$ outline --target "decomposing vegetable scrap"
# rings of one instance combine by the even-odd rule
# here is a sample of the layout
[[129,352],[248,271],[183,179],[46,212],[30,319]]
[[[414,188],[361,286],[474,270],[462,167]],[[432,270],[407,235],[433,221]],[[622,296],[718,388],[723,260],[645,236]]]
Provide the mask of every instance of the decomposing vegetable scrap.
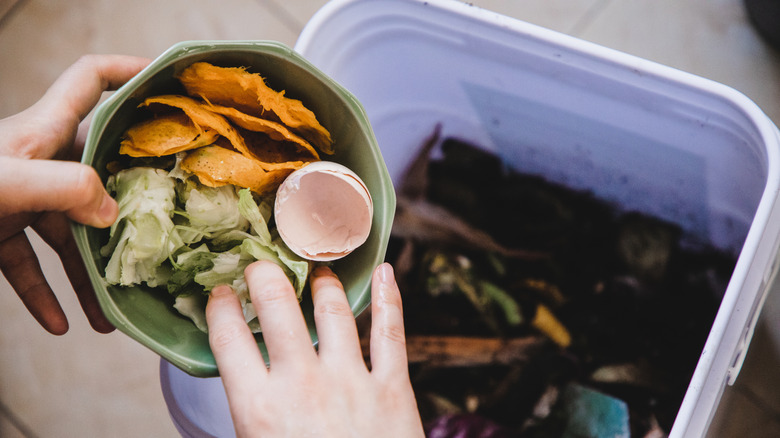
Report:
[[[519,173],[499,156],[478,145],[452,137],[441,138],[439,126],[421,146],[398,186],[398,209],[388,253],[402,291],[410,375],[428,436],[525,436],[536,438],[591,436],[659,436],[670,430],[736,260],[704,242],[698,247],[685,245],[679,226],[638,212],[626,212],[588,192],[570,189],[537,176]],[[362,330],[366,348],[369,330]]]

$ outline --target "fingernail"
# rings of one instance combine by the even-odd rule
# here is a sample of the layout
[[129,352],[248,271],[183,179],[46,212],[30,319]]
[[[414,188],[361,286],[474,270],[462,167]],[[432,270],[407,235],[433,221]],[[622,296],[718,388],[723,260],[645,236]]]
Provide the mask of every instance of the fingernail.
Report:
[[107,226],[113,224],[116,219],[118,215],[118,206],[115,200],[111,196],[106,193],[104,195],[97,213],[100,220]]
[[392,284],[395,282],[394,273],[392,266],[388,263],[384,263],[377,267],[377,271],[379,279],[383,284]]
[[211,296],[221,296],[233,293],[232,288],[226,285],[218,285],[213,288],[210,293]]
[[320,265],[316,267],[312,273],[315,276],[332,275],[334,274],[332,270],[328,266],[324,265]]

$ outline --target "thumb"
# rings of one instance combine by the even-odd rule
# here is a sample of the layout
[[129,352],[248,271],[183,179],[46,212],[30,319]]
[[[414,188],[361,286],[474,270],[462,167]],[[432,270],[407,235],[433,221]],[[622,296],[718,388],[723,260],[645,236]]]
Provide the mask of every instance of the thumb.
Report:
[[110,226],[115,220],[118,214],[118,205],[107,193],[96,171],[87,165],[68,161],[30,160],[8,157],[0,157],[0,193],[4,194],[0,199],[0,216],[25,212],[62,211],[74,221],[87,225],[102,228]]

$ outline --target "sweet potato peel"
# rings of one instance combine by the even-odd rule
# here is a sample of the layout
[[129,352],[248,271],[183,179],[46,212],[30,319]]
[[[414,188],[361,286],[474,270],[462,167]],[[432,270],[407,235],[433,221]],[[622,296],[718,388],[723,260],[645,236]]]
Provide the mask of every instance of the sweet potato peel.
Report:
[[202,127],[193,123],[187,115],[182,113],[172,113],[145,120],[127,130],[123,139],[120,144],[120,153],[134,157],[164,156],[212,144],[219,135],[215,130]]
[[334,151],[331,135],[317,120],[314,114],[299,101],[285,97],[283,91],[278,92],[269,88],[261,76],[237,67],[219,67],[199,61],[177,75],[188,95],[158,95],[147,98],[138,106],[149,108],[152,116],[135,124],[126,130],[120,144],[120,153],[134,157],[159,157],[182,152],[186,154],[181,162],[182,169],[195,175],[205,185],[215,187],[226,184],[247,188],[261,194],[274,190],[289,173],[309,163],[320,159],[319,151],[331,155]]
[[307,141],[301,137],[295,134],[282,124],[273,121],[252,116],[242,112],[234,108],[217,105],[210,105],[209,109],[228,118],[232,122],[236,125],[247,130],[266,134],[272,140],[280,142],[290,142],[305,150],[315,159],[319,159],[319,155],[314,147]]
[[247,153],[247,148],[243,138],[238,133],[235,127],[229,123],[225,117],[211,111],[203,104],[187,96],[173,95],[163,95],[148,98],[140,105],[141,107],[156,104],[165,105],[181,109],[191,120],[195,125],[215,131],[220,135],[228,139],[234,148],[243,153]]
[[329,132],[319,122],[313,112],[306,108],[301,101],[286,97],[284,91],[275,91],[268,87],[261,75],[249,72],[240,67],[221,67],[203,62],[197,62],[181,72],[177,77],[190,96],[198,96],[212,103],[235,108],[250,115],[271,120],[275,119],[310,141],[326,154],[333,154],[333,142]]
[[295,168],[291,167],[267,171],[261,167],[258,162],[232,150],[218,146],[207,146],[193,151],[187,154],[181,163],[182,169],[197,176],[202,184],[212,187],[218,187],[223,185],[230,184],[251,189],[254,193],[263,194],[275,190],[279,185]]

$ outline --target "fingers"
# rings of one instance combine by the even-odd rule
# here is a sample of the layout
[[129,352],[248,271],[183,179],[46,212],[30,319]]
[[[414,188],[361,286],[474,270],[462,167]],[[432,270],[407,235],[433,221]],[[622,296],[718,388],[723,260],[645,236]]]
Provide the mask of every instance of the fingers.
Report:
[[257,312],[269,356],[269,360],[272,368],[278,366],[283,369],[288,367],[297,369],[310,364],[317,358],[294,290],[290,281],[279,266],[271,262],[261,261],[253,263],[246,268],[245,274],[251,297],[252,302]]
[[81,58],[64,72],[52,85],[40,100],[27,110],[1,121],[2,129],[6,134],[0,143],[0,155],[28,158],[46,159],[71,155],[66,149],[73,147],[79,124],[98,102],[103,91],[116,89],[130,79],[148,64],[149,60],[130,56],[108,55],[89,55]]
[[380,378],[401,378],[408,379],[408,367],[401,297],[398,287],[395,281],[392,267],[385,263],[375,269],[372,280],[372,323],[370,339],[370,351],[372,367],[372,373]]
[[0,167],[5,169],[0,175],[0,193],[6,193],[0,199],[0,216],[23,212],[62,211],[73,220],[93,227],[106,227],[112,225],[118,214],[118,205],[108,194],[95,170],[83,164],[65,161],[27,160],[0,156]]
[[61,335],[67,332],[69,327],[66,317],[57,299],[48,284],[41,269],[36,255],[25,234],[21,231],[0,243],[0,269],[25,306],[42,327],[52,334]]
[[319,338],[319,349],[320,357],[325,361],[337,362],[340,367],[357,364],[365,366],[359,344],[359,338],[354,317],[343,287],[339,279],[329,268],[322,266],[314,270],[311,275],[311,286],[315,321]]
[[249,389],[256,388],[257,382],[267,373],[264,360],[257,346],[255,339],[245,321],[238,297],[229,286],[217,286],[211,292],[206,309],[206,315],[209,332],[209,342],[213,353],[228,396],[232,405],[238,406],[241,401],[251,396]]
[[[280,267],[271,262],[259,261],[247,267],[245,274],[251,297],[259,318],[272,367],[298,367],[311,365],[316,358],[297,298],[290,282]],[[408,379],[408,367],[400,292],[394,278],[392,267],[386,263],[379,266],[374,272],[372,283],[372,317],[371,344],[372,373],[380,378]],[[341,283],[329,268],[319,267],[311,275],[312,297],[315,309],[315,319],[320,339],[320,357],[325,361],[337,361],[347,366],[363,362],[358,335],[353,315]],[[244,321],[238,300],[232,293],[223,295],[214,289],[207,308],[207,317],[215,356],[242,357],[241,348],[252,350],[252,357],[259,357],[258,351]],[[230,322],[226,334],[217,335],[211,331],[221,327],[214,322],[218,317]],[[231,302],[217,307],[218,299]],[[228,353],[223,344],[235,349],[232,353]],[[248,339],[233,343],[240,335]],[[232,342],[217,342],[221,337]]]
[[44,214],[33,224],[33,228],[37,233],[58,255],[65,271],[87,319],[93,329],[100,333],[110,333],[116,329],[103,313],[89,278],[87,271],[72,234],[68,220],[61,214]]

